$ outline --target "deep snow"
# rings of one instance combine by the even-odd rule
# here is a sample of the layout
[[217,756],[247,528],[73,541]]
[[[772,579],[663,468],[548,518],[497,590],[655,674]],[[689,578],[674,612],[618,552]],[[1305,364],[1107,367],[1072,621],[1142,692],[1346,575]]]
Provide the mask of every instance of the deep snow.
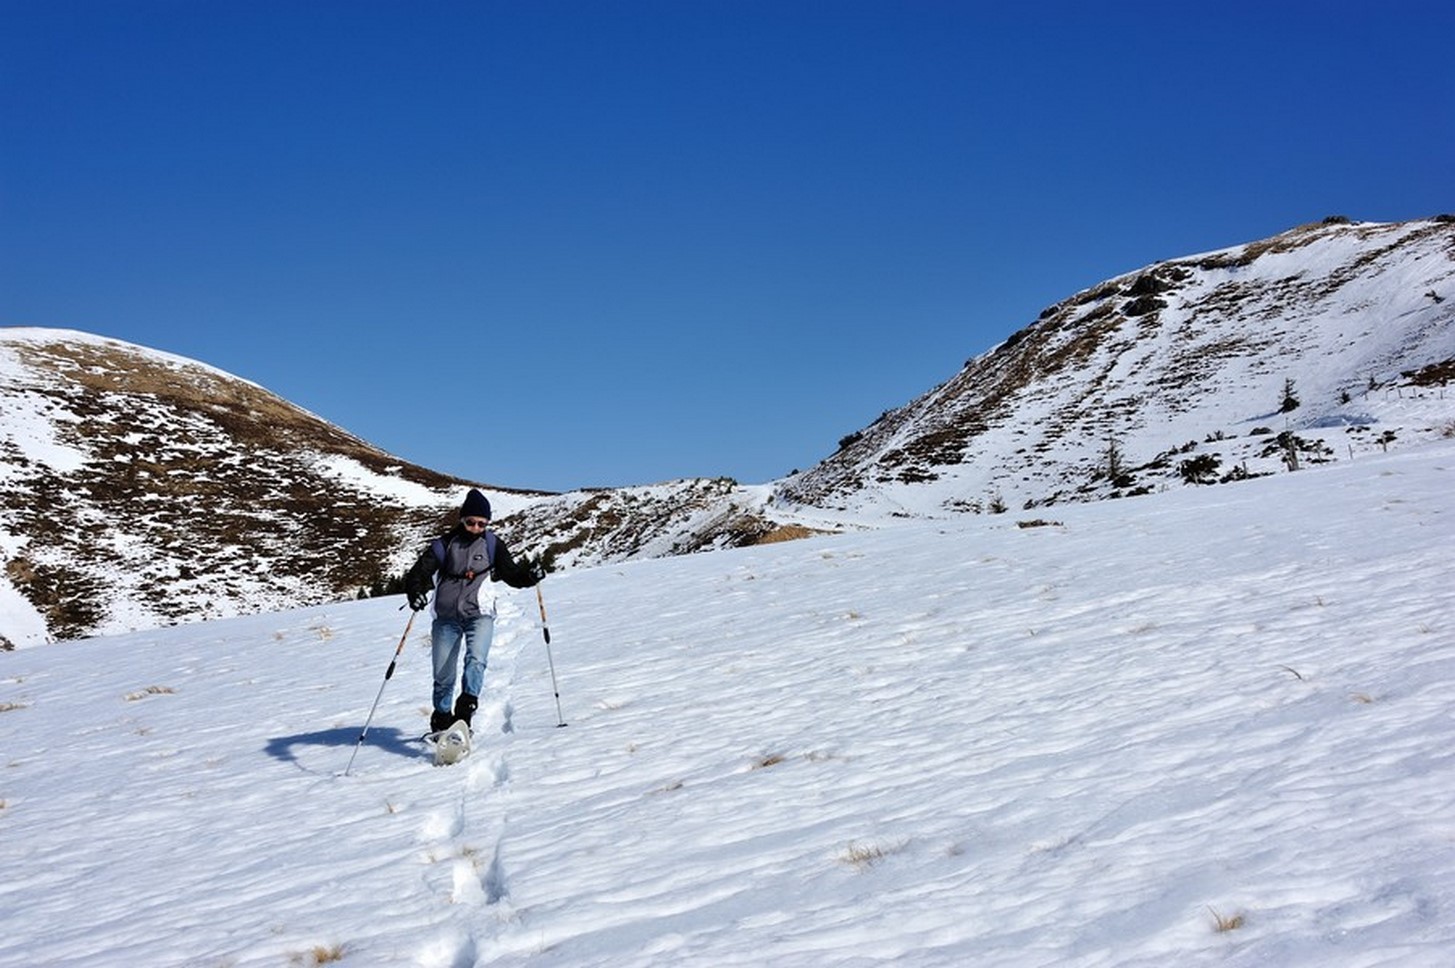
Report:
[[1449,966],[1455,947],[1455,573],[1455,442],[1443,441],[1297,473],[1126,500],[927,522],[736,551],[577,570],[543,584],[566,728],[559,728],[534,593],[506,595],[470,760],[434,769],[421,743],[429,686],[425,627],[416,621],[350,777],[341,775],[407,618],[392,598],[31,648],[0,656],[0,965],[288,965],[340,956],[343,965],[987,965]]

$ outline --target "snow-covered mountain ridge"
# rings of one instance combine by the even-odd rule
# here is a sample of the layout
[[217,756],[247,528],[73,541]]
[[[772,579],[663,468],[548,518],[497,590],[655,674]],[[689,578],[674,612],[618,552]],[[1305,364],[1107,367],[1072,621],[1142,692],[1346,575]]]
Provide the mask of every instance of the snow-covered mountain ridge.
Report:
[[843,441],[839,451],[808,471],[783,481],[778,500],[819,508],[885,513],[941,514],[948,511],[1031,506],[1143,492],[1186,482],[1228,480],[1344,457],[1443,432],[1451,413],[1443,391],[1455,368],[1455,216],[1390,225],[1331,219],[1250,244],[1160,263],[1107,281],[1048,308],[1037,320],[965,366],[957,376]]
[[[839,450],[810,470],[764,485],[709,478],[553,495],[487,484],[500,526],[514,547],[565,568],[741,546],[905,519],[1038,507],[1237,479],[1350,459],[1455,432],[1455,399],[1445,399],[1445,385],[1455,368],[1455,218],[1392,224],[1325,221],[1246,245],[1156,264],[1074,294],[925,394],[843,439]],[[0,648],[349,598],[397,576],[425,536],[448,520],[467,483],[402,462],[245,380],[169,354],[72,331],[0,329]]]

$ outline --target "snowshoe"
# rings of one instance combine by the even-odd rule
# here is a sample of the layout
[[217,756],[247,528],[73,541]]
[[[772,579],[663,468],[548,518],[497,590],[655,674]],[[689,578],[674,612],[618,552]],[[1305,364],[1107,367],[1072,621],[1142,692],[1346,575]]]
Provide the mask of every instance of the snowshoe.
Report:
[[434,745],[434,762],[435,766],[451,765],[468,756],[471,750],[471,736],[469,724],[462,720],[457,720],[444,731],[436,734]]

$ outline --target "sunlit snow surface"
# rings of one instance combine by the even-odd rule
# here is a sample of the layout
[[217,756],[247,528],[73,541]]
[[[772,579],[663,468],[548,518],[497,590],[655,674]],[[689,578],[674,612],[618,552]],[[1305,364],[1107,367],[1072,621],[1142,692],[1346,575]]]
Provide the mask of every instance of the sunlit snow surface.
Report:
[[[434,769],[422,744],[429,684],[426,627],[415,621],[392,681],[382,677],[409,616],[392,598],[42,647],[0,656],[0,965],[288,965],[341,956],[341,965],[976,965],[1449,966],[1455,942],[1455,443],[1442,442],[1299,473],[1134,499],[954,519],[743,550],[572,571],[543,584],[565,728],[560,728],[534,592],[506,595],[470,760]],[[384,696],[350,776],[341,776],[380,684]]]

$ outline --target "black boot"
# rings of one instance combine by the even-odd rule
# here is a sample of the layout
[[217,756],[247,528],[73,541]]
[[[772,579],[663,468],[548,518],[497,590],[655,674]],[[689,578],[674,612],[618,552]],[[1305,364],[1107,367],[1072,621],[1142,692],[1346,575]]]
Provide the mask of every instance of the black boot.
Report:
[[478,697],[463,692],[456,701],[454,708],[454,718],[458,721],[464,721],[466,725],[470,725],[472,717],[478,706]]
[[447,729],[453,724],[455,717],[450,713],[433,710],[430,719],[430,732],[437,733]]

